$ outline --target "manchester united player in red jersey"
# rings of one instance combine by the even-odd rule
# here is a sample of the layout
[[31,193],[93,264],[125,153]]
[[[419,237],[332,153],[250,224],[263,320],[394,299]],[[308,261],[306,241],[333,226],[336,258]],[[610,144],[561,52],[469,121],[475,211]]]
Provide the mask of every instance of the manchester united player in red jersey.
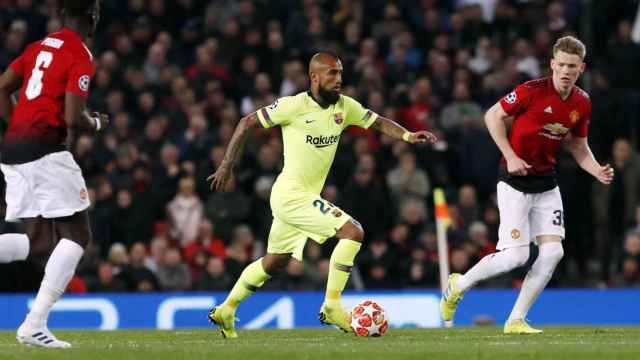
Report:
[[[611,184],[615,171],[608,165],[601,166],[595,159],[587,142],[588,127],[591,110],[591,103],[586,92],[574,85],[585,68],[586,49],[581,41],[570,36],[558,39],[554,46],[551,62],[552,76],[527,82],[517,87],[487,111],[485,121],[490,133],[503,155],[500,167],[500,180],[497,186],[497,197],[501,220],[499,231],[498,252],[486,256],[464,275],[456,274],[451,275],[441,301],[441,313],[444,320],[452,320],[458,303],[465,292],[479,282],[507,272],[526,263],[529,257],[529,245],[531,241],[539,246],[539,254],[526,276],[516,303],[504,327],[504,333],[526,334],[543,332],[529,326],[525,320],[527,313],[552,276],[555,268],[563,256],[562,240],[564,236],[563,206],[555,175],[556,153],[564,140],[568,139],[570,152],[580,166],[604,184]],[[508,138],[505,122],[514,120]]]
[[[85,183],[79,167],[65,145],[68,129],[74,127],[99,131],[107,125],[108,117],[95,113],[91,115],[84,109],[91,79],[95,71],[93,56],[82,40],[93,36],[99,17],[99,0],[65,0],[62,10],[63,29],[29,45],[0,78],[0,117],[11,120],[3,139],[0,166],[6,181],[6,220],[11,221],[20,220],[25,224],[26,234],[4,234],[0,236],[0,262],[22,260],[28,257],[44,266],[44,278],[31,310],[17,332],[17,339],[20,343],[45,347],[70,347],[69,343],[57,339],[47,328],[47,320],[50,309],[66,289],[86,246],[91,240],[91,233],[87,212],[89,201]],[[11,100],[11,94],[19,89],[19,100],[15,106]]]

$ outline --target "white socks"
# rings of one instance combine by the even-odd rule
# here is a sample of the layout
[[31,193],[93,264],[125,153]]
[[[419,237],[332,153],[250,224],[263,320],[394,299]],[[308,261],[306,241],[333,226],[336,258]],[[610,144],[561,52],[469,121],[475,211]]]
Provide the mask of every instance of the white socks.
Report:
[[38,293],[34,302],[32,308],[25,321],[27,325],[33,328],[39,328],[46,325],[50,309],[64,292],[69,282],[73,276],[78,263],[83,255],[83,248],[78,244],[70,240],[62,238],[53,251],[45,267],[45,274]]
[[539,254],[536,260],[527,274],[521,288],[518,298],[510,315],[508,321],[519,319],[524,319],[532,305],[546,286],[550,279],[557,265],[562,258],[564,253],[561,242],[549,242],[539,245]]
[[510,271],[525,264],[529,257],[529,245],[504,249],[498,252],[487,255],[482,259],[465,274],[459,277],[456,285],[459,290],[465,292],[479,282]]
[[29,238],[24,234],[10,233],[0,235],[0,263],[7,263],[26,259],[29,253]]

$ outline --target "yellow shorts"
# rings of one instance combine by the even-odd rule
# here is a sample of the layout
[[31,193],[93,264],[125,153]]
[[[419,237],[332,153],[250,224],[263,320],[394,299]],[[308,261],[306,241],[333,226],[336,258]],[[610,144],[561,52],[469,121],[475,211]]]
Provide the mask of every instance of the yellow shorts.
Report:
[[292,253],[292,256],[298,260],[302,261],[304,248],[308,237],[320,244],[324,243],[327,239],[334,236],[339,229],[351,219],[350,215],[316,194],[309,192],[291,191],[283,195],[272,193],[271,200],[271,206],[274,219],[269,234],[267,252],[273,254]]

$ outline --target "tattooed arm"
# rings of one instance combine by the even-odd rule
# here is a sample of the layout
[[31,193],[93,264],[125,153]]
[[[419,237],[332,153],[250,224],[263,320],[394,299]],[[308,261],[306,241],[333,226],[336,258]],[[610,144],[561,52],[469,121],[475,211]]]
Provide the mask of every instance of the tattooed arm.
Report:
[[428,142],[433,144],[438,138],[430,132],[424,131],[411,132],[406,129],[394,121],[380,115],[371,126],[371,128],[396,139],[401,139],[412,144]]
[[247,136],[250,130],[256,127],[260,123],[255,112],[244,117],[240,120],[228,145],[224,158],[217,170],[206,179],[211,182],[210,188],[213,190],[225,190],[227,183],[231,176],[236,162],[242,153]]

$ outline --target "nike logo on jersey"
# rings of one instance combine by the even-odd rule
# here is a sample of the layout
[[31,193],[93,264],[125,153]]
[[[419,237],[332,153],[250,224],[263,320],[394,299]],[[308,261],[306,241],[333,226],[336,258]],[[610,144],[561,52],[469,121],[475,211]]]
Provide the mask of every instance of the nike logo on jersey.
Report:
[[552,114],[553,112],[551,106],[547,106],[544,110],[545,114],[546,113]]
[[312,119],[311,120],[307,120],[304,122],[308,124],[313,122],[316,120]]

